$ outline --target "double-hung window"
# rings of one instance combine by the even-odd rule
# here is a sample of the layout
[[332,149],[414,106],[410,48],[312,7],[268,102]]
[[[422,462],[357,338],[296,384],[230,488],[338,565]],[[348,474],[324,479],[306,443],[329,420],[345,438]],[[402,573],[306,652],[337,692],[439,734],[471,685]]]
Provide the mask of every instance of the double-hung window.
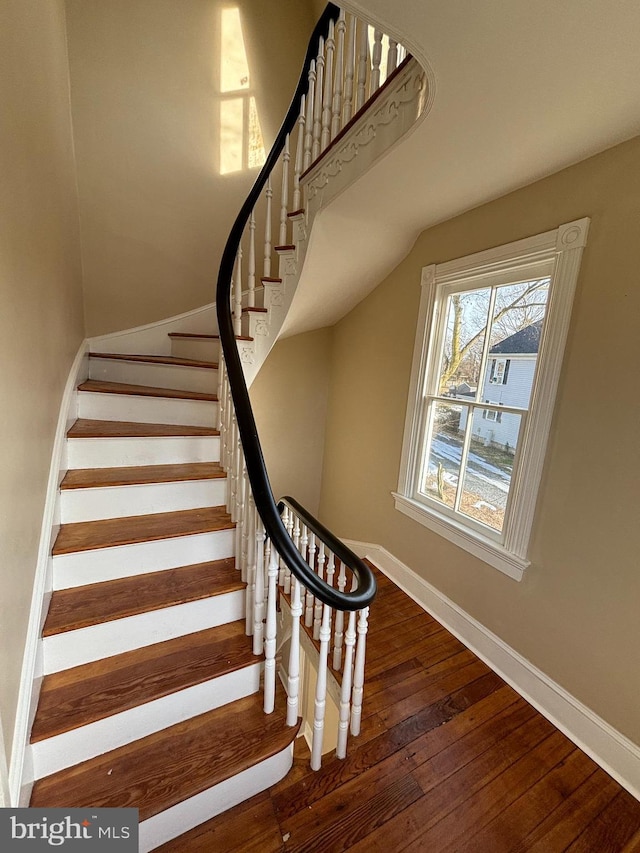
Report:
[[394,493],[396,508],[518,580],[528,564],[527,552],[572,303],[582,250],[586,240],[588,219],[582,219],[546,233],[448,263],[429,266],[423,269],[422,290],[398,491]]

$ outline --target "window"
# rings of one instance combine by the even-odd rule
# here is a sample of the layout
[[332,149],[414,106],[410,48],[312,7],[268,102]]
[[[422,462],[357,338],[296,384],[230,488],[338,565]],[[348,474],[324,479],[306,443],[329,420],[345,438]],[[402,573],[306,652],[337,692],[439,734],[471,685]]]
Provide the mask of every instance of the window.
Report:
[[251,79],[241,24],[239,7],[222,7],[220,14],[220,34],[221,42],[219,76],[220,81],[219,120],[219,168],[221,175],[261,166],[265,163],[265,151],[255,98],[251,85]]
[[589,220],[583,219],[537,236],[448,263],[423,269],[422,291],[398,491],[394,493],[396,508],[518,580],[528,564],[527,551],[573,296]]

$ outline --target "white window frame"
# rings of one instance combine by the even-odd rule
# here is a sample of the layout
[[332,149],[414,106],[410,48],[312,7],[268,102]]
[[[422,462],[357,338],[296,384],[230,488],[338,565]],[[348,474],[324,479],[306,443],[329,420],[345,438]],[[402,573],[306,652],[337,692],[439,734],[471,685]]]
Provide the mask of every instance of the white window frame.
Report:
[[[446,263],[426,266],[422,269],[421,295],[402,452],[398,490],[392,493],[398,510],[516,580],[520,580],[529,564],[528,548],[562,363],[576,284],[590,220],[583,218],[544,233]],[[523,420],[511,485],[510,498],[502,532],[498,534],[471,520],[467,523],[437,510],[435,503],[419,495],[418,482],[423,445],[426,407],[425,390],[430,376],[437,367],[434,363],[439,349],[436,333],[445,304],[443,292],[473,281],[479,287],[537,278],[550,275],[548,302],[528,414]]]

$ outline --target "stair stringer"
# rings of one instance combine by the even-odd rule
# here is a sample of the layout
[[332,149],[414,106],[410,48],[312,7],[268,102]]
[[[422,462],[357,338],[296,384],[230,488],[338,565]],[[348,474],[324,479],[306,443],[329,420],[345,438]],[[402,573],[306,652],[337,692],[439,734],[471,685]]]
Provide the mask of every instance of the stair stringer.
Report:
[[[377,93],[368,108],[355,118],[301,177],[300,185],[303,192],[304,208],[289,215],[292,228],[292,246],[278,249],[278,275],[282,284],[263,281],[265,314],[249,314],[243,330],[254,338],[253,349],[238,341],[247,386],[251,385],[274,344],[279,338],[303,275],[307,256],[313,254],[312,232],[316,217],[328,209],[332,201],[366,174],[379,159],[384,156],[415,128],[418,121],[426,116],[432,104],[435,88],[425,69],[413,58],[409,58]],[[313,286],[321,292],[323,283],[314,279]]]

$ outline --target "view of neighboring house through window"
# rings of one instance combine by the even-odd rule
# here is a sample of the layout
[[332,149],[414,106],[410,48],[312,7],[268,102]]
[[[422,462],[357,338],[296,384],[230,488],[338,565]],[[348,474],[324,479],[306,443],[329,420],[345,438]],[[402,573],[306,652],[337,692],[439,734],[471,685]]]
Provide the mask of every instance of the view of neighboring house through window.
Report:
[[[515,577],[527,565],[526,553],[560,366],[579,258],[589,220],[581,220],[542,235],[442,265],[427,267],[423,272],[423,288],[398,492],[394,494],[397,508],[490,562]],[[565,246],[561,242],[562,235],[575,233],[580,237]]]
[[477,521],[499,533],[503,529],[521,423],[527,411],[534,380],[539,341],[547,304],[549,277],[536,280],[472,289],[461,288],[447,293],[443,308],[443,327],[440,333],[439,371],[436,386],[431,391],[425,412],[426,424],[420,493],[441,504],[452,512]]
[[221,175],[262,166],[265,161],[265,152],[255,97],[252,87],[248,61],[243,35],[239,7],[229,7],[220,9],[220,26],[221,48],[220,52],[219,141],[219,168]]

